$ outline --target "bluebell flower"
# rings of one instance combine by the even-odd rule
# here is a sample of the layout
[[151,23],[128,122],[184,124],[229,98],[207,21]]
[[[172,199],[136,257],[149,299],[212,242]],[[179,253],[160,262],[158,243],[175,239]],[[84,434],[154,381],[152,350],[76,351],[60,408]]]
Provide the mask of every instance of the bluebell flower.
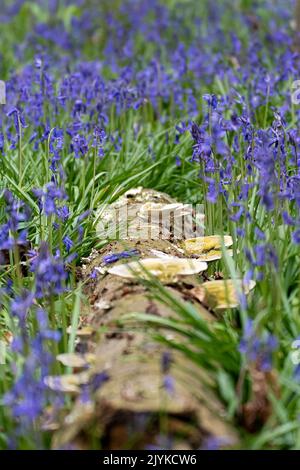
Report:
[[[61,334],[49,328],[47,316],[44,311],[38,308],[36,311],[37,327],[36,333],[30,337],[26,322],[26,316],[28,311],[33,305],[33,294],[29,292],[24,292],[21,297],[15,299],[12,304],[12,310],[18,321],[19,331],[20,335],[14,337],[12,348],[12,352],[20,354],[23,358],[22,366],[15,373],[15,378],[12,387],[2,398],[2,404],[7,406],[15,420],[16,426],[14,438],[16,443],[20,437],[28,434],[34,436],[34,428],[36,427],[37,419],[41,418],[49,401],[49,392],[44,384],[44,377],[49,374],[51,365],[53,358],[49,350],[49,342],[56,342],[60,340]],[[41,441],[37,445],[41,446]]]
[[300,243],[300,229],[295,230],[292,234],[292,238],[294,243],[299,245]]
[[4,136],[2,132],[0,132],[0,151],[4,156],[4,147],[5,143]]
[[261,337],[258,336],[255,330],[254,325],[252,320],[248,320],[245,327],[243,336],[240,342],[239,346],[239,350],[246,358],[249,362],[253,362],[257,363],[261,370],[266,371],[271,370],[272,366],[272,353],[277,350],[278,344],[277,338],[275,336],[268,333]]
[[164,351],[161,357],[161,369],[164,374],[168,373],[170,369],[172,362],[172,356],[170,352],[171,351]]
[[170,395],[171,395],[174,393],[175,389],[175,381],[174,377],[168,374],[165,374],[163,378],[163,387],[166,392]]
[[293,377],[294,377],[296,381],[300,381],[300,362],[299,365],[298,363],[294,369],[293,373]]
[[16,132],[17,136],[20,136],[21,130],[22,128],[26,128],[27,126],[24,116],[20,109],[13,107],[7,112],[7,116],[10,117],[12,116],[13,118],[14,125]]
[[233,440],[228,437],[221,437],[212,436],[205,438],[200,449],[201,450],[208,450],[215,451],[230,445],[231,443],[232,445],[232,441]]
[[181,164],[181,160],[179,156],[177,154],[175,158],[175,163],[177,167],[180,167],[182,163]]
[[67,197],[65,192],[63,188],[59,187],[53,182],[47,184],[45,190],[39,189],[34,189],[33,192],[35,196],[39,199],[39,205],[41,210],[48,216],[53,215],[51,214],[56,214],[61,217],[65,217],[65,213],[62,213],[60,208],[58,204]]
[[17,317],[22,327],[25,326],[26,322],[26,318],[29,310],[33,303],[34,298],[34,294],[30,291],[26,290],[23,290],[21,294],[13,299],[10,306],[11,312],[13,316]]
[[88,143],[86,139],[83,135],[77,134],[73,137],[71,145],[71,151],[75,153],[75,158],[78,158],[87,154],[89,147],[88,148]]
[[102,261],[106,264],[111,264],[121,259],[124,259],[139,255],[139,251],[136,249],[132,249],[132,250],[115,253],[108,255],[104,256],[102,259]]
[[98,276],[98,271],[95,269],[93,269],[90,275],[91,280],[92,279],[96,279]]
[[72,248],[74,245],[73,241],[69,238],[71,237],[66,236],[63,238],[63,242],[65,246],[68,253],[69,253]]
[[56,209],[56,213],[59,219],[60,219],[64,222],[69,219],[70,214],[68,206],[64,205],[60,207],[57,207]]
[[93,376],[91,383],[91,387],[93,392],[95,392],[106,382],[110,379],[110,377],[108,373],[104,371]]
[[203,98],[208,104],[212,109],[216,109],[217,107],[218,101],[216,95],[212,94],[207,94],[203,95]]
[[35,273],[35,294],[37,298],[58,294],[62,293],[65,289],[65,285],[67,277],[67,273],[63,262],[59,255],[54,256],[50,254],[47,244],[42,241],[36,257],[32,259],[31,263],[30,270]]

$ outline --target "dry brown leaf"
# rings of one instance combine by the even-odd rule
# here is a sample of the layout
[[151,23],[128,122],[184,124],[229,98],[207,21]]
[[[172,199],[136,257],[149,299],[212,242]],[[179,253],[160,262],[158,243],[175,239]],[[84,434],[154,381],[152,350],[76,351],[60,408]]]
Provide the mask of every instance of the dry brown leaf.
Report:
[[241,406],[241,421],[244,427],[250,432],[258,432],[267,421],[272,414],[272,404],[269,398],[269,392],[272,391],[278,399],[280,395],[278,381],[273,371],[261,371],[258,363],[249,369],[250,376],[252,381],[252,395],[249,401]]

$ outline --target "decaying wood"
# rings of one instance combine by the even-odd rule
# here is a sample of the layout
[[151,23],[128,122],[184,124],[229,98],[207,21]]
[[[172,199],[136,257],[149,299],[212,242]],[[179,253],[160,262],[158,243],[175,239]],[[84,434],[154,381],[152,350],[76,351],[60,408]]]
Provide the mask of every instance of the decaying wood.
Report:
[[[174,318],[175,314],[170,308],[154,299],[147,287],[135,279],[129,279],[109,274],[103,260],[106,255],[132,249],[138,250],[139,258],[155,257],[162,253],[180,258],[186,256],[177,244],[171,240],[130,240],[109,242],[100,252],[93,251],[82,267],[82,276],[86,295],[89,301],[89,308],[82,306],[81,325],[88,334],[79,336],[78,351],[95,353],[95,361],[89,370],[91,379],[105,373],[106,377],[88,400],[83,400],[81,396],[76,399],[71,413],[63,419],[53,437],[53,447],[60,448],[70,443],[81,448],[89,448],[94,445],[109,449],[144,448],[148,445],[157,445],[157,435],[166,433],[172,440],[173,448],[191,449],[200,447],[205,439],[209,437],[225,438],[234,445],[237,441],[235,433],[231,427],[225,420],[223,407],[213,392],[208,374],[196,367],[180,354],[173,351],[166,351],[166,347],[154,341],[143,327],[136,329],[120,326],[119,321],[125,313],[137,312]],[[215,317],[188,291],[199,284],[199,275],[181,277],[176,282],[164,285],[177,299],[191,301],[199,314],[208,322],[215,321]],[[142,202],[170,203],[174,202],[169,196],[155,191],[138,188],[122,196],[121,203],[127,202],[133,205]],[[165,373],[162,369],[162,355],[169,352],[172,359],[167,375],[172,378],[171,390],[164,387]],[[97,279],[90,275],[97,272]],[[124,262],[120,259],[116,264]],[[137,223],[134,217],[132,223]]]

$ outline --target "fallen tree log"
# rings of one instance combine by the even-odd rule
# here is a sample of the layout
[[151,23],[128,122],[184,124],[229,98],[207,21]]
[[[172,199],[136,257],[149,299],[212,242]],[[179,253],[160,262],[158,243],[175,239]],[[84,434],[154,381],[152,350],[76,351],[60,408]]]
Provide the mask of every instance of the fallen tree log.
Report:
[[[170,236],[168,240],[163,238],[151,239],[128,238],[122,241],[112,241],[99,251],[95,251],[82,264],[82,279],[90,306],[82,306],[81,323],[78,333],[78,351],[93,357],[93,363],[88,370],[77,374],[80,379],[71,379],[76,382],[74,390],[79,392],[71,412],[63,418],[54,434],[52,447],[61,448],[71,443],[78,448],[142,449],[148,446],[160,446],[167,448],[195,449],[203,446],[208,438],[221,439],[233,445],[237,442],[236,433],[226,421],[223,406],[212,390],[209,375],[177,352],[171,351],[154,340],[145,327],[131,328],[119,324],[119,320],[127,313],[138,312],[172,318],[177,315],[172,309],[155,299],[146,285],[135,278],[118,276],[109,272],[109,267],[123,264],[125,259],[117,257],[126,250],[125,257],[135,254],[140,260],[170,256],[180,259],[184,258],[184,253],[177,241]],[[177,203],[164,193],[139,188],[127,192],[113,207],[121,207],[125,204],[130,205],[132,217],[129,222],[137,230],[138,212],[142,203],[170,204]],[[176,299],[192,302],[201,317],[210,322],[217,320],[189,291],[199,284],[199,275],[178,276],[175,282],[165,282],[165,287]],[[88,385],[89,395],[84,397],[78,386]],[[111,217],[106,212],[103,217]]]

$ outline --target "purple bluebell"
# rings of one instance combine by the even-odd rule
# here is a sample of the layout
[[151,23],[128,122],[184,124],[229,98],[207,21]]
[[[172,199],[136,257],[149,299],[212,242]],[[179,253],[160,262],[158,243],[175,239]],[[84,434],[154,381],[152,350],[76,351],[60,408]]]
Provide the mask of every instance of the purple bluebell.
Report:
[[272,366],[272,356],[274,352],[278,347],[278,342],[277,338],[273,335],[267,333],[263,336],[259,336],[256,332],[253,321],[249,319],[246,324],[242,338],[239,345],[239,350],[245,357],[249,362],[256,362],[262,371],[266,371],[271,370]]
[[132,249],[132,250],[115,253],[108,255],[104,256],[102,259],[103,263],[107,264],[111,264],[121,259],[124,259],[139,255],[139,251],[136,249]]
[[34,195],[38,198],[41,211],[45,213],[48,216],[55,214],[64,219],[66,214],[61,212],[62,210],[59,205],[62,201],[66,199],[66,194],[63,188],[59,187],[53,182],[46,184],[45,190],[39,189],[34,189],[33,191]]
[[45,242],[42,242],[39,249],[36,257],[32,259],[30,269],[35,275],[35,294],[37,298],[40,298],[62,293],[64,291],[67,278],[67,273],[63,262],[58,253],[54,256],[50,254],[48,246]]

